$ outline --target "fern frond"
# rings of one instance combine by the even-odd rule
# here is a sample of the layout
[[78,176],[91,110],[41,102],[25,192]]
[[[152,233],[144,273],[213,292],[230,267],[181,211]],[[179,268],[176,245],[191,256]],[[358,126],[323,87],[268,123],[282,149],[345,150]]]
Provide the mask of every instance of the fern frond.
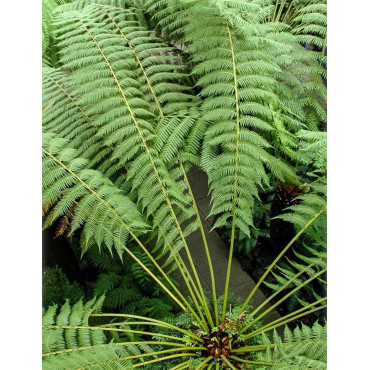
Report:
[[253,198],[258,196],[258,188],[267,180],[264,164],[268,164],[270,170],[280,178],[295,178],[291,169],[279,160],[272,160],[268,151],[271,146],[263,137],[263,133],[274,128],[271,126],[273,111],[265,101],[279,105],[279,100],[275,93],[276,81],[270,75],[281,70],[265,49],[270,42],[264,36],[265,30],[258,25],[244,22],[240,17],[242,11],[249,10],[250,6],[239,2],[226,2],[217,8],[207,2],[198,5],[185,10],[190,21],[184,29],[185,33],[183,42],[187,44],[194,65],[193,74],[198,78],[197,85],[202,89],[200,95],[205,99],[202,106],[204,120],[210,122],[203,144],[202,165],[209,175],[213,206],[211,213],[220,216],[214,227],[225,225],[226,221],[232,219],[237,223],[237,227],[248,233],[252,220],[251,215],[253,204]]
[[55,137],[50,134],[43,134],[43,207],[49,208],[53,206],[46,219],[45,226],[50,225],[59,217],[65,214],[71,207],[75,206],[71,222],[71,234],[84,224],[84,232],[87,240],[93,238],[99,246],[103,243],[110,249],[114,246],[119,254],[122,255],[122,245],[125,245],[129,233],[144,231],[147,227],[135,205],[127,198],[121,195],[119,189],[115,188],[111,182],[96,171],[83,169],[87,161],[76,157],[76,150],[66,147],[66,141]]
[[58,369],[95,369],[110,370],[123,368],[128,370],[133,369],[132,362],[124,359],[125,355],[121,353],[112,344],[100,349],[98,346],[90,348],[77,352],[73,352],[69,354],[61,354],[57,356],[49,357],[43,360],[43,369],[53,370]]
[[85,250],[91,245],[88,240],[92,240],[98,245],[104,244],[110,251],[114,246],[119,256],[126,251],[184,310],[185,308],[176,297],[126,246],[127,239],[130,235],[150,259],[157,269],[181,298],[185,300],[169,278],[156,262],[138,238],[139,234],[147,230],[148,226],[144,221],[137,207],[126,197],[121,195],[121,191],[116,187],[98,171],[80,168],[86,164],[86,160],[75,157],[75,150],[66,146],[66,141],[56,137],[52,134],[44,134],[43,153],[43,177],[44,181],[43,196],[43,208],[49,212],[45,222],[46,226],[65,213],[73,206],[75,207],[71,223],[71,232],[83,226],[83,237]]
[[[56,305],[50,306],[44,314],[42,319],[43,325],[43,356],[48,357],[51,353],[68,349],[72,349],[87,346],[93,346],[103,344],[107,342],[104,332],[100,330],[89,330],[88,320],[91,313],[99,313],[102,307],[104,296],[96,300],[95,298],[85,304],[80,301],[71,307],[68,301],[61,307],[59,313]],[[82,329],[73,328],[73,326],[86,327]],[[58,328],[64,326],[71,327],[67,329]]]
[[54,13],[59,5],[65,3],[69,0],[42,0],[42,62],[43,66],[51,66],[57,64],[57,54],[55,49],[54,40],[54,34],[53,23]]
[[[275,364],[270,369],[294,369],[298,370],[315,369],[327,369],[326,351],[327,335],[327,326],[322,326],[316,322],[311,328],[302,324],[302,330],[298,326],[293,332],[286,327],[284,331],[284,339],[281,339],[275,331],[273,340],[274,346],[273,351],[269,351],[263,355],[259,354],[261,360]],[[265,335],[264,340],[266,345],[271,344],[271,342]]]
[[[170,225],[174,225],[178,233],[168,242],[174,244],[179,237],[185,243],[176,215],[179,211],[184,212],[190,201],[169,176],[165,167],[151,143],[155,142],[155,130],[152,122],[155,116],[145,96],[140,90],[140,82],[144,77],[137,78],[138,59],[142,64],[146,62],[145,56],[141,59],[132,51],[136,51],[131,44],[135,42],[135,37],[148,38],[147,32],[139,29],[136,23],[132,23],[133,13],[127,10],[119,10],[109,9],[109,17],[101,6],[87,6],[80,13],[70,12],[58,14],[57,21],[61,51],[61,60],[65,67],[73,70],[71,80],[76,86],[76,94],[82,96],[77,101],[84,109],[87,114],[100,115],[94,122],[100,127],[98,135],[106,136],[105,143],[116,147],[113,157],[125,162],[134,161],[129,165],[127,180],[135,179],[132,183],[132,188],[138,191],[138,197],[143,209],[155,216],[154,227],[162,225],[159,237],[163,235]],[[119,12],[120,18],[119,24],[114,21],[115,12]],[[147,78],[157,78],[157,74],[151,75]],[[163,100],[159,94],[158,101]],[[188,218],[192,216],[192,211],[190,211]],[[103,23],[105,18],[108,24]],[[158,214],[162,215],[156,220]],[[95,72],[91,73],[92,67]],[[154,91],[155,86],[151,85]]]

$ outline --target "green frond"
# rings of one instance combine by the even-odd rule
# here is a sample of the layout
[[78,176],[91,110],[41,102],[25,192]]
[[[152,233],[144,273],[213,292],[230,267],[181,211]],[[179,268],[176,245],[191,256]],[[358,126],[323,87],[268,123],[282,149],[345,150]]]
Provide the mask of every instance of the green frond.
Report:
[[[104,332],[101,330],[89,330],[88,320],[91,313],[100,313],[104,299],[104,296],[97,300],[93,299],[85,304],[80,301],[71,307],[68,301],[58,310],[57,305],[50,306],[44,314],[42,319],[43,325],[43,346],[43,357],[48,358],[54,352],[62,351],[72,349],[78,349],[79,347],[94,346],[104,344],[107,342]],[[79,329],[72,327],[85,327]],[[66,330],[60,327],[68,327]]]
[[[113,157],[127,164],[127,180],[132,181],[132,189],[136,191],[143,210],[154,217],[154,227],[165,225],[159,233],[160,239],[172,223],[179,231],[168,243],[173,244],[182,235],[177,219],[177,212],[188,212],[190,218],[194,212],[189,209],[190,200],[179,188],[178,184],[171,179],[153,144],[156,140],[154,121],[156,108],[166,113],[172,104],[178,107],[185,94],[180,91],[177,97],[173,82],[168,86],[175,92],[171,99],[164,98],[158,89],[160,85],[168,83],[168,77],[172,80],[179,78],[179,74],[174,71],[173,78],[161,71],[180,67],[178,63],[172,65],[174,57],[165,65],[161,53],[168,51],[156,42],[152,42],[147,31],[141,29],[134,20],[134,13],[129,10],[97,5],[85,6],[79,13],[71,11],[57,14],[56,22],[63,66],[72,70],[70,81],[75,88],[76,100],[86,113],[95,117],[94,122],[99,127],[97,135],[103,138],[106,145],[115,147]],[[151,54],[146,54],[149,46],[151,50],[161,57],[151,59]],[[147,48],[141,48],[138,41],[145,41]],[[157,107],[152,105],[152,99],[161,105]],[[152,96],[148,98],[148,90]],[[143,91],[142,86],[148,86]]]
[[61,369],[97,369],[106,370],[121,369],[123,368],[128,370],[133,369],[132,362],[124,359],[125,354],[121,353],[117,349],[112,343],[103,348],[97,346],[86,349],[82,351],[74,352],[67,354],[61,354],[57,356],[49,357],[43,360],[43,369],[52,370]]
[[134,234],[146,230],[147,226],[136,207],[128,198],[121,195],[121,191],[116,187],[98,171],[85,169],[86,160],[76,157],[76,151],[68,147],[66,140],[58,138],[51,134],[43,134],[43,208],[49,210],[45,223],[46,227],[69,211],[73,211],[71,222],[71,234],[82,226],[87,241],[91,238],[99,245],[103,244],[109,249],[115,247],[119,255],[122,255],[122,247],[126,243],[129,233]]
[[54,33],[53,23],[54,13],[58,6],[59,5],[68,2],[68,0],[42,0],[42,62],[43,66],[51,66],[57,64],[57,54],[54,43],[54,38],[53,31]]
[[274,344],[274,350],[268,350],[266,354],[260,355],[260,360],[275,364],[269,369],[292,369],[296,370],[319,369],[327,369],[327,326],[322,326],[316,322],[311,328],[302,324],[302,328],[297,327],[293,332],[286,327],[284,331],[284,339],[281,339],[275,331],[272,343],[265,335],[265,345]]

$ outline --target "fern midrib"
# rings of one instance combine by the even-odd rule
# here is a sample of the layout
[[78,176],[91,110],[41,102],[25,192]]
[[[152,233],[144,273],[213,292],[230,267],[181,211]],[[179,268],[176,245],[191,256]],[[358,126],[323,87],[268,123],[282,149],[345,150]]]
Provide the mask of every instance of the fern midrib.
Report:
[[62,91],[71,101],[80,111],[85,117],[93,126],[97,131],[97,126],[94,124],[92,120],[86,113],[69,94],[57,81],[48,74],[46,74],[47,79],[48,78]]
[[154,100],[158,110],[161,117],[162,118],[164,118],[164,114],[160,104],[157,98],[151,83],[143,65],[140,59],[130,41],[117,24],[106,9],[104,9],[99,6],[98,6],[100,9],[104,11],[109,18],[114,24],[124,39],[127,43],[135,58],[140,67]]
[[[94,129],[96,134],[98,132],[98,128],[91,117],[89,117],[82,107],[77,103],[59,83],[48,74],[46,74],[46,77],[50,79],[70,100],[80,111],[83,115],[90,123]],[[119,159],[119,162],[126,171],[128,171],[128,169],[125,163],[121,162],[121,159]],[[112,150],[112,153],[115,149],[114,146],[109,144],[108,148]],[[101,137],[104,141],[105,137],[105,136]]]
[[182,240],[194,275],[198,285],[199,291],[202,296],[204,305],[205,312],[211,326],[213,326],[213,323],[205,297],[202,286],[189,250],[186,240],[171,203],[167,194],[167,192],[159,175],[159,173],[149,149],[145,139],[142,133],[134,113],[131,108],[124,92],[120,84],[114,71],[107,58],[94,37],[82,20],[79,20],[91,38],[98,50],[102,56],[110,71],[115,81],[125,103],[133,121],[141,140],[147,156],[151,164],[156,176],[159,185],[163,194],[168,207],[171,213],[172,217],[179,232],[180,237]]
[[[102,9],[115,26],[125,41],[128,45],[134,56],[142,72],[151,94],[154,100],[155,104],[162,119],[165,117],[164,113],[151,83],[144,67],[135,49],[132,45],[130,41],[125,34],[118,25],[107,10],[99,6],[98,6],[101,11]],[[191,294],[194,302],[196,302],[193,292],[189,285],[186,277],[184,272],[186,272],[189,276],[191,276],[186,266],[184,264],[184,270],[179,266],[180,270],[181,274],[183,277],[185,282],[188,287],[189,291]],[[187,177],[185,172],[182,165],[181,167],[184,177]],[[199,294],[193,283],[193,288],[194,288],[196,293],[198,293],[198,297],[199,299]],[[199,214],[197,208],[196,210],[197,214]],[[177,156],[179,163],[181,163],[178,157]],[[192,284],[193,282],[191,278],[190,281]],[[200,310],[199,313],[202,315]]]
[[[216,320],[216,324],[218,327],[218,309],[216,293],[214,274],[212,263],[210,256],[209,249],[199,211],[197,206],[184,168],[178,154],[176,156],[189,192],[200,228],[201,233],[209,266],[211,278],[212,291],[213,295],[215,312]],[[135,49],[132,45],[130,41],[125,34],[118,25],[107,10],[99,6],[98,7],[103,10],[108,17],[112,22],[120,33],[128,45],[134,56],[141,70],[154,101],[159,113],[162,120],[165,116],[165,115],[155,92],[140,58],[137,53]],[[185,267],[186,271],[187,271],[186,265]],[[183,274],[184,280],[185,278]]]
[[227,304],[229,283],[231,270],[231,265],[233,253],[235,234],[236,209],[237,187],[238,176],[239,158],[240,125],[239,99],[238,90],[237,74],[235,56],[234,49],[231,32],[228,24],[226,20],[226,26],[228,34],[230,46],[233,69],[234,88],[235,94],[236,128],[236,143],[235,164],[233,189],[232,206],[233,207],[232,214],[232,223],[231,238],[229,255],[227,271],[224,298],[222,316],[221,322],[225,319],[226,312],[226,308]]
[[[100,9],[104,11],[109,18],[114,24],[124,39],[127,43],[135,58],[142,72],[149,89],[162,119],[166,117],[165,116],[156,94],[151,83],[144,67],[139,56],[137,54],[135,49],[124,33],[114,20],[110,15],[108,11],[99,7]],[[177,159],[179,164],[187,186],[189,191],[189,194],[192,200],[200,226],[203,240],[206,247],[206,253],[209,260],[208,262],[211,264],[211,261],[209,257],[209,252],[207,243],[206,239],[198,208],[197,208],[195,200],[193,195],[191,189],[186,173],[177,153]],[[212,267],[211,276],[212,282],[214,286],[214,278],[213,269]],[[217,305],[214,306],[217,307]]]
[[46,325],[42,327],[44,328],[43,329],[75,329],[96,330],[108,331],[117,332],[125,332],[137,334],[156,336],[174,340],[177,340],[185,342],[188,341],[182,337],[177,337],[171,336],[164,334],[159,333],[142,331],[126,329],[121,329],[113,328],[98,326],[90,326],[68,325]]

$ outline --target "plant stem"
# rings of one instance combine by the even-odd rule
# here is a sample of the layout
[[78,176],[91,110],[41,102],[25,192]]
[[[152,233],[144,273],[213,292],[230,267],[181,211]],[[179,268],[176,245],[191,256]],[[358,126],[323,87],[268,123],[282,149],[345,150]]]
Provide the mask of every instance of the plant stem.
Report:
[[179,370],[184,368],[184,366],[189,364],[189,361],[187,361],[185,362],[180,364],[175,366],[176,367],[173,367],[169,370]]
[[211,278],[212,296],[213,294],[214,308],[215,312],[216,326],[220,325],[219,324],[218,308],[216,290],[215,282],[214,273],[212,262],[210,255],[208,244],[203,225],[195,199],[185,170],[182,163],[178,157],[178,161],[182,172],[183,173],[184,179],[188,188],[189,194],[192,200],[193,204],[199,224],[202,238],[207,258]]
[[319,272],[310,278],[287,294],[277,302],[255,319],[243,328],[239,333],[241,334],[244,332],[255,323],[261,319],[292,295],[317,277],[321,275],[328,270],[324,269]]
[[237,74],[233,43],[230,29],[228,24],[226,21],[226,26],[228,34],[230,46],[233,69],[234,88],[235,98],[236,125],[236,148],[235,159],[234,182],[233,186],[234,188],[232,202],[233,211],[232,212],[232,223],[231,238],[230,247],[227,270],[224,296],[222,313],[221,322],[225,320],[228,296],[229,284],[231,269],[235,236],[236,209],[237,187],[238,176],[239,158],[240,123],[239,112],[239,100],[238,91]]
[[301,313],[301,312],[309,310],[310,308],[323,302],[328,299],[327,298],[327,297],[324,298],[319,300],[294,312],[287,315],[271,322],[260,328],[250,333],[245,336],[246,339],[254,336],[259,333],[280,322],[292,317],[293,316],[295,317],[291,319],[294,320],[299,316],[297,314]]
[[231,350],[231,353],[246,353],[259,351],[263,351],[269,348],[271,349],[274,348],[275,345],[273,344],[269,344],[271,345],[265,345],[249,346],[241,347],[237,349],[233,350]]
[[[268,327],[263,330],[263,332],[269,331],[278,327],[284,325],[301,317],[303,317],[312,313],[316,311],[318,311],[328,306],[326,305],[324,305],[308,311],[294,317],[278,323],[278,324],[271,326]],[[255,333],[253,336],[254,336],[258,334],[259,333]],[[251,336],[249,336],[249,337],[253,337]]]
[[195,370],[199,370],[203,368],[205,364],[206,365],[211,359],[212,361],[212,358],[214,357],[210,356],[203,361],[202,362],[199,366],[197,366]]
[[177,354],[160,358],[158,359],[151,360],[146,362],[141,362],[143,363],[133,365],[132,367],[135,368],[148,365],[150,364],[168,360],[175,358],[184,357],[197,357],[198,355],[191,353],[185,353],[183,354]]
[[198,350],[206,350],[206,348],[202,347],[185,347],[183,348],[177,348],[166,350],[159,351],[155,352],[147,353],[136,355],[125,357],[122,359],[127,360],[137,359],[139,358],[155,356],[163,354],[165,354],[180,351],[192,350],[190,351]]
[[298,273],[295,275],[282,286],[281,285],[280,289],[273,294],[267,299],[250,314],[250,316],[253,316],[259,311],[270,301],[277,295],[281,292],[295,280],[313,266],[313,264],[311,264],[303,270]]
[[285,22],[285,20],[289,13],[292,7],[293,3],[293,1],[292,1],[289,6],[283,18],[282,22]]
[[306,230],[324,211],[326,207],[321,210],[309,221],[307,223],[297,234],[288,244],[276,258],[263,275],[255,286],[252,291],[249,295],[239,311],[239,315],[243,312],[245,308],[248,304],[266,277],[271,271],[276,264],[285,253],[294,243]]
[[282,12],[286,2],[286,0],[282,1],[280,6],[276,21],[279,22]]
[[229,361],[224,355],[221,355],[222,360],[231,368],[229,369],[236,370],[237,370]]
[[265,362],[253,361],[249,360],[245,360],[236,356],[230,356],[230,358],[243,363],[259,365],[273,366],[276,364]]
[[[103,313],[101,314],[91,314],[90,317],[121,317],[125,318],[134,319],[144,320],[145,321],[139,323],[145,324],[149,323],[150,324],[156,324],[156,326],[160,326],[175,330],[180,332],[186,335],[189,335],[195,339],[200,342],[204,342],[202,340],[193,333],[177,327],[168,323],[153,319],[146,317],[136,315],[124,314],[107,313]],[[121,322],[119,323],[111,323],[107,325],[129,325],[129,324],[125,322]],[[132,325],[140,325],[137,323],[132,323]]]

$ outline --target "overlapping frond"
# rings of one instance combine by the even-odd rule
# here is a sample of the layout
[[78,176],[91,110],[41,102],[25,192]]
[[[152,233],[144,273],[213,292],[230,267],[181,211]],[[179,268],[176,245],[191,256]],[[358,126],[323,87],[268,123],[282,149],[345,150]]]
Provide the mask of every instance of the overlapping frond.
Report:
[[[165,56],[166,48],[155,39],[150,40],[148,32],[138,25],[133,11],[98,5],[92,5],[83,8],[80,12],[65,12],[59,14],[57,18],[59,45],[61,49],[61,61],[65,68],[72,70],[71,79],[77,103],[83,107],[87,115],[93,116],[94,122],[99,128],[97,135],[103,137],[105,144],[115,148],[113,157],[128,164],[127,180],[132,180],[132,189],[138,191],[138,198],[144,210],[153,217],[154,226],[159,228],[160,239],[172,224],[176,232],[167,236],[168,244],[184,243],[178,222],[176,213],[189,214],[185,219],[191,217],[194,212],[187,206],[190,200],[183,191],[180,178],[176,181],[172,179],[155,149],[155,124],[159,108],[162,112],[170,112],[182,108],[182,102],[191,100],[189,95],[183,92],[181,86],[169,82],[183,77],[182,73],[173,71],[182,67],[174,62],[175,55]],[[174,92],[165,91],[167,84],[169,90]],[[145,48],[138,42],[144,42]],[[165,62],[169,57],[171,62]]]
[[213,206],[211,213],[222,216],[216,222],[215,227],[224,225],[227,220],[233,219],[238,227],[247,233],[252,222],[251,213],[254,197],[258,196],[258,187],[267,182],[266,170],[265,166],[279,178],[294,181],[295,176],[292,170],[280,160],[270,155],[271,144],[263,137],[272,129],[273,116],[280,104],[279,97],[275,94],[277,81],[273,78],[273,74],[281,70],[268,52],[269,48],[277,48],[276,44],[264,37],[266,31],[263,26],[245,20],[241,17],[242,11],[251,11],[251,5],[238,2],[225,2],[216,7],[211,2],[203,2],[202,5],[192,7],[186,11],[191,21],[184,29],[184,36],[182,40],[186,44],[194,65],[193,72],[197,79],[197,84],[201,89],[200,95],[204,100],[202,105],[203,117],[210,125],[205,135],[203,147],[202,164],[209,177]]
[[69,83],[70,74],[62,70],[58,70],[51,68],[43,68],[43,127],[46,131],[56,133],[58,137],[63,138],[69,141],[69,145],[77,150],[77,156],[84,158],[89,160],[87,167],[97,169],[113,180],[118,176],[124,174],[125,168],[125,164],[113,158],[114,146],[105,144],[105,138],[97,135],[98,127],[92,119],[77,102],[73,87]]
[[[125,346],[111,342],[108,335],[109,331],[106,327],[94,326],[89,324],[90,315],[100,313],[104,300],[104,295],[98,299],[95,298],[84,304],[81,300],[71,307],[68,301],[60,308],[56,305],[49,307],[47,311],[43,313],[43,333],[42,337],[43,343],[43,368],[48,369],[102,369],[106,370],[121,369],[132,369],[133,364],[129,357],[154,352],[149,346],[144,344],[139,346],[127,342]],[[145,361],[140,358],[136,361],[139,363]]]
[[83,168],[87,161],[76,157],[76,151],[66,146],[66,141],[55,137],[51,134],[43,134],[43,208],[48,214],[45,222],[45,226],[49,225],[62,216],[73,207],[73,215],[71,219],[71,233],[83,226],[84,236],[87,241],[91,238],[99,245],[103,244],[110,249],[114,246],[120,255],[130,233],[137,234],[147,229],[147,226],[135,205],[126,197],[122,195],[120,190],[116,187],[98,171]]

